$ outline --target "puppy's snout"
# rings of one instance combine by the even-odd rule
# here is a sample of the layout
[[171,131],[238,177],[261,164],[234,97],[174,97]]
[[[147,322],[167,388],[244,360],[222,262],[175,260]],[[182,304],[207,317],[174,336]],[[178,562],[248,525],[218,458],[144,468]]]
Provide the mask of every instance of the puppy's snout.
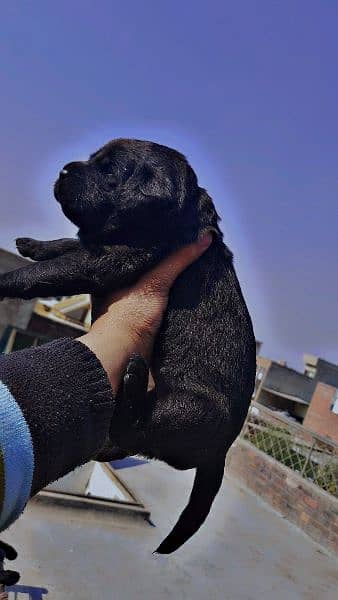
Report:
[[75,173],[78,171],[80,171],[84,164],[83,162],[79,161],[75,162],[71,162],[65,165],[59,174],[60,178],[63,178],[70,174]]

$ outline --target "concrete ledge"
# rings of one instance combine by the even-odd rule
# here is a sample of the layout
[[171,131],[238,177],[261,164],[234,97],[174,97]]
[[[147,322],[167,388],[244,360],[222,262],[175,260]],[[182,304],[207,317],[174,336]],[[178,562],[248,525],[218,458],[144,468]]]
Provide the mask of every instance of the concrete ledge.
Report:
[[338,555],[338,499],[299,475],[264,453],[248,442],[241,439],[234,444],[229,453],[226,464],[226,470],[234,477],[238,479],[286,518],[299,527],[308,535],[326,548],[332,551]]
[[71,494],[66,494],[57,492],[53,492],[44,490],[38,493],[31,501],[31,502],[57,505],[75,508],[82,510],[86,510],[117,513],[135,518],[140,517],[146,520],[150,520],[150,512],[141,505],[107,501],[92,497],[79,496]]

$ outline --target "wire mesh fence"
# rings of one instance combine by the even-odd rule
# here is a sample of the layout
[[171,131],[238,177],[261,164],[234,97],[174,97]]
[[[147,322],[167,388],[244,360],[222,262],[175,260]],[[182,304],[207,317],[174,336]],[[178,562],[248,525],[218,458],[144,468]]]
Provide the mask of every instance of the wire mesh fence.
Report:
[[284,465],[312,482],[327,492],[338,497],[338,446],[329,440],[317,435],[268,409],[260,404],[252,402],[248,417],[242,432],[242,436],[256,447]]

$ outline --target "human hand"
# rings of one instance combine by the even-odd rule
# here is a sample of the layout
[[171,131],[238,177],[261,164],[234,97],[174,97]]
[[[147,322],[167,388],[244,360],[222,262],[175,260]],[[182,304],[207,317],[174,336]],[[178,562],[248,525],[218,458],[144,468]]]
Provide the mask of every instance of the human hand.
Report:
[[155,337],[158,330],[167,305],[170,288],[180,273],[203,254],[211,244],[212,238],[211,233],[206,233],[198,241],[183,247],[165,259],[157,266],[145,275],[133,286],[106,296],[102,299],[93,299],[93,316],[94,322],[89,332],[78,339],[92,350],[101,362],[107,373],[113,389],[117,391],[120,379],[125,366],[130,356],[135,353],[141,354],[149,363]]

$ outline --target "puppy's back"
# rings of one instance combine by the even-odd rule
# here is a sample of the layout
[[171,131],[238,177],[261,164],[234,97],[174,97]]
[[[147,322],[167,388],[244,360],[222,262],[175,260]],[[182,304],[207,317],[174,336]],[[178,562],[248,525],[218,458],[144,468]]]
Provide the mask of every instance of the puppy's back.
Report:
[[[209,429],[214,441],[213,427],[216,426],[220,437],[225,436],[232,442],[238,434],[247,413],[254,386],[256,362],[255,340],[251,321],[232,262],[232,254],[217,238],[204,255],[181,275],[173,286],[166,315],[154,348],[153,373],[159,399],[169,389],[174,389],[177,394],[187,393],[187,411],[189,407],[189,397],[194,403],[194,396],[198,399],[201,415],[201,427]],[[228,444],[224,438],[224,445]]]

